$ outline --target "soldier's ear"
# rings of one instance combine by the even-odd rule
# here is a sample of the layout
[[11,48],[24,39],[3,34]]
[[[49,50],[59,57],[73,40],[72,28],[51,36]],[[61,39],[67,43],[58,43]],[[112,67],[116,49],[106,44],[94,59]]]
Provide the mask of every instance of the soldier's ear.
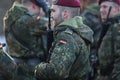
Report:
[[68,19],[70,15],[69,10],[65,9],[64,9],[63,14],[62,14],[64,19]]

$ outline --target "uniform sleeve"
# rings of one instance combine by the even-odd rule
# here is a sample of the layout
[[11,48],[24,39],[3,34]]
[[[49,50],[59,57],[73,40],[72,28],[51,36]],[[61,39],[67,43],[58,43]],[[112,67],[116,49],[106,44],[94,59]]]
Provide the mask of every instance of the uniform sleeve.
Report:
[[49,63],[43,63],[39,64],[36,68],[36,76],[41,79],[41,78],[46,79],[46,78],[51,79],[66,79],[64,78],[68,77],[70,69],[71,69],[72,65],[74,62],[76,58],[75,51],[76,53],[76,46],[75,41],[74,41],[72,36],[69,34],[67,34],[63,32],[63,33],[58,34],[54,43],[55,43],[55,47],[54,45],[53,50],[51,54],[50,61]]

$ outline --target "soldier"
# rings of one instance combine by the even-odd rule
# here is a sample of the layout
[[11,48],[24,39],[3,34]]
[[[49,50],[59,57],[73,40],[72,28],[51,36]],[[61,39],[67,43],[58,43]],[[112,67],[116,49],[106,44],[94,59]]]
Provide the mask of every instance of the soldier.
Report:
[[8,54],[3,51],[3,46],[4,48],[5,44],[0,43],[0,80],[15,80],[14,76],[15,77],[17,67],[15,62],[14,61]]
[[79,0],[83,2],[83,3],[84,7],[85,6],[83,10],[82,11],[81,15],[83,19],[84,24],[89,25],[90,28],[94,31],[94,35],[93,36],[94,40],[93,45],[92,43],[90,50],[91,48],[90,53],[90,61],[92,70],[93,70],[94,70],[94,73],[93,72],[93,71],[90,71],[93,73],[90,73],[95,75],[91,75],[91,77],[95,78],[97,74],[98,69],[97,71],[97,64],[96,66],[97,62],[97,59],[98,55],[97,57],[98,51],[98,49],[99,45],[98,47],[101,32],[102,28],[100,17],[99,6],[97,2],[97,0],[87,0],[88,3],[87,4],[88,5],[85,5],[84,4],[86,4],[85,1],[83,0]]
[[44,0],[16,0],[13,5],[6,14],[4,18],[4,27],[6,40],[7,44],[6,51],[7,52],[12,56],[17,64],[18,68],[17,75],[18,75],[16,79],[17,80],[35,80],[34,75],[34,69],[35,65],[36,65],[42,61],[46,60],[45,59],[45,50],[42,43],[43,43],[42,36],[44,34],[46,34],[45,31],[47,27],[48,19],[44,18],[40,16],[40,8],[42,7],[44,12],[46,12],[47,14],[48,9],[49,9],[47,5]]
[[[104,37],[100,48],[99,51],[100,66],[101,74],[105,80],[120,80],[120,0],[99,0],[100,9],[100,13],[103,25],[103,30],[105,31],[106,28],[106,33]],[[99,79],[102,80],[104,79]]]
[[80,16],[79,18],[80,6],[80,1],[78,0],[58,0],[54,2],[52,16],[53,20],[55,20],[56,26],[54,33],[54,41],[52,46],[50,50],[50,54],[51,54],[48,59],[48,63],[44,63],[44,62],[37,65],[35,71],[35,75],[38,80],[83,80],[87,78],[86,76],[87,76],[89,69],[89,46],[93,39],[92,34],[93,36],[93,33],[91,29],[82,22],[82,18]]
[[94,45],[95,43],[95,46],[98,41],[100,36],[101,30],[101,23],[100,18],[99,7],[97,1],[98,0],[93,0],[86,6],[81,14],[82,18],[83,16],[83,21],[86,25],[90,25],[89,26],[94,32]]

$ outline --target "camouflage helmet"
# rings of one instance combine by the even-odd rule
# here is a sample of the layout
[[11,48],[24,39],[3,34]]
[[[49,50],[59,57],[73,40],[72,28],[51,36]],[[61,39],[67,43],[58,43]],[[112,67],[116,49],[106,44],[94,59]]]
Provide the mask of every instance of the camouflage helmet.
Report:
[[120,4],[120,0],[98,0],[99,6],[102,2],[107,1],[114,2],[118,4],[119,6]]

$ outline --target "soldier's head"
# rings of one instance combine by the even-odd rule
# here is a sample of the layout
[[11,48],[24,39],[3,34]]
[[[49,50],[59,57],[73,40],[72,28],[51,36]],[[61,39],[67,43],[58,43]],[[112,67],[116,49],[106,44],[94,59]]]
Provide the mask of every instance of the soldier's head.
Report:
[[[99,0],[100,10],[101,19],[103,20],[103,21],[107,19],[107,15],[108,17],[109,18],[114,17],[116,15],[120,14],[120,0]],[[110,9],[111,7],[111,11]],[[110,15],[109,13],[110,11]]]
[[37,4],[35,0],[21,0],[21,3],[31,12],[35,15],[38,16],[40,13],[40,8]]
[[57,25],[66,19],[73,18],[71,17],[78,16],[80,12],[80,1],[78,0],[53,0],[53,5],[52,12],[52,16],[53,20],[57,21],[54,23]]

